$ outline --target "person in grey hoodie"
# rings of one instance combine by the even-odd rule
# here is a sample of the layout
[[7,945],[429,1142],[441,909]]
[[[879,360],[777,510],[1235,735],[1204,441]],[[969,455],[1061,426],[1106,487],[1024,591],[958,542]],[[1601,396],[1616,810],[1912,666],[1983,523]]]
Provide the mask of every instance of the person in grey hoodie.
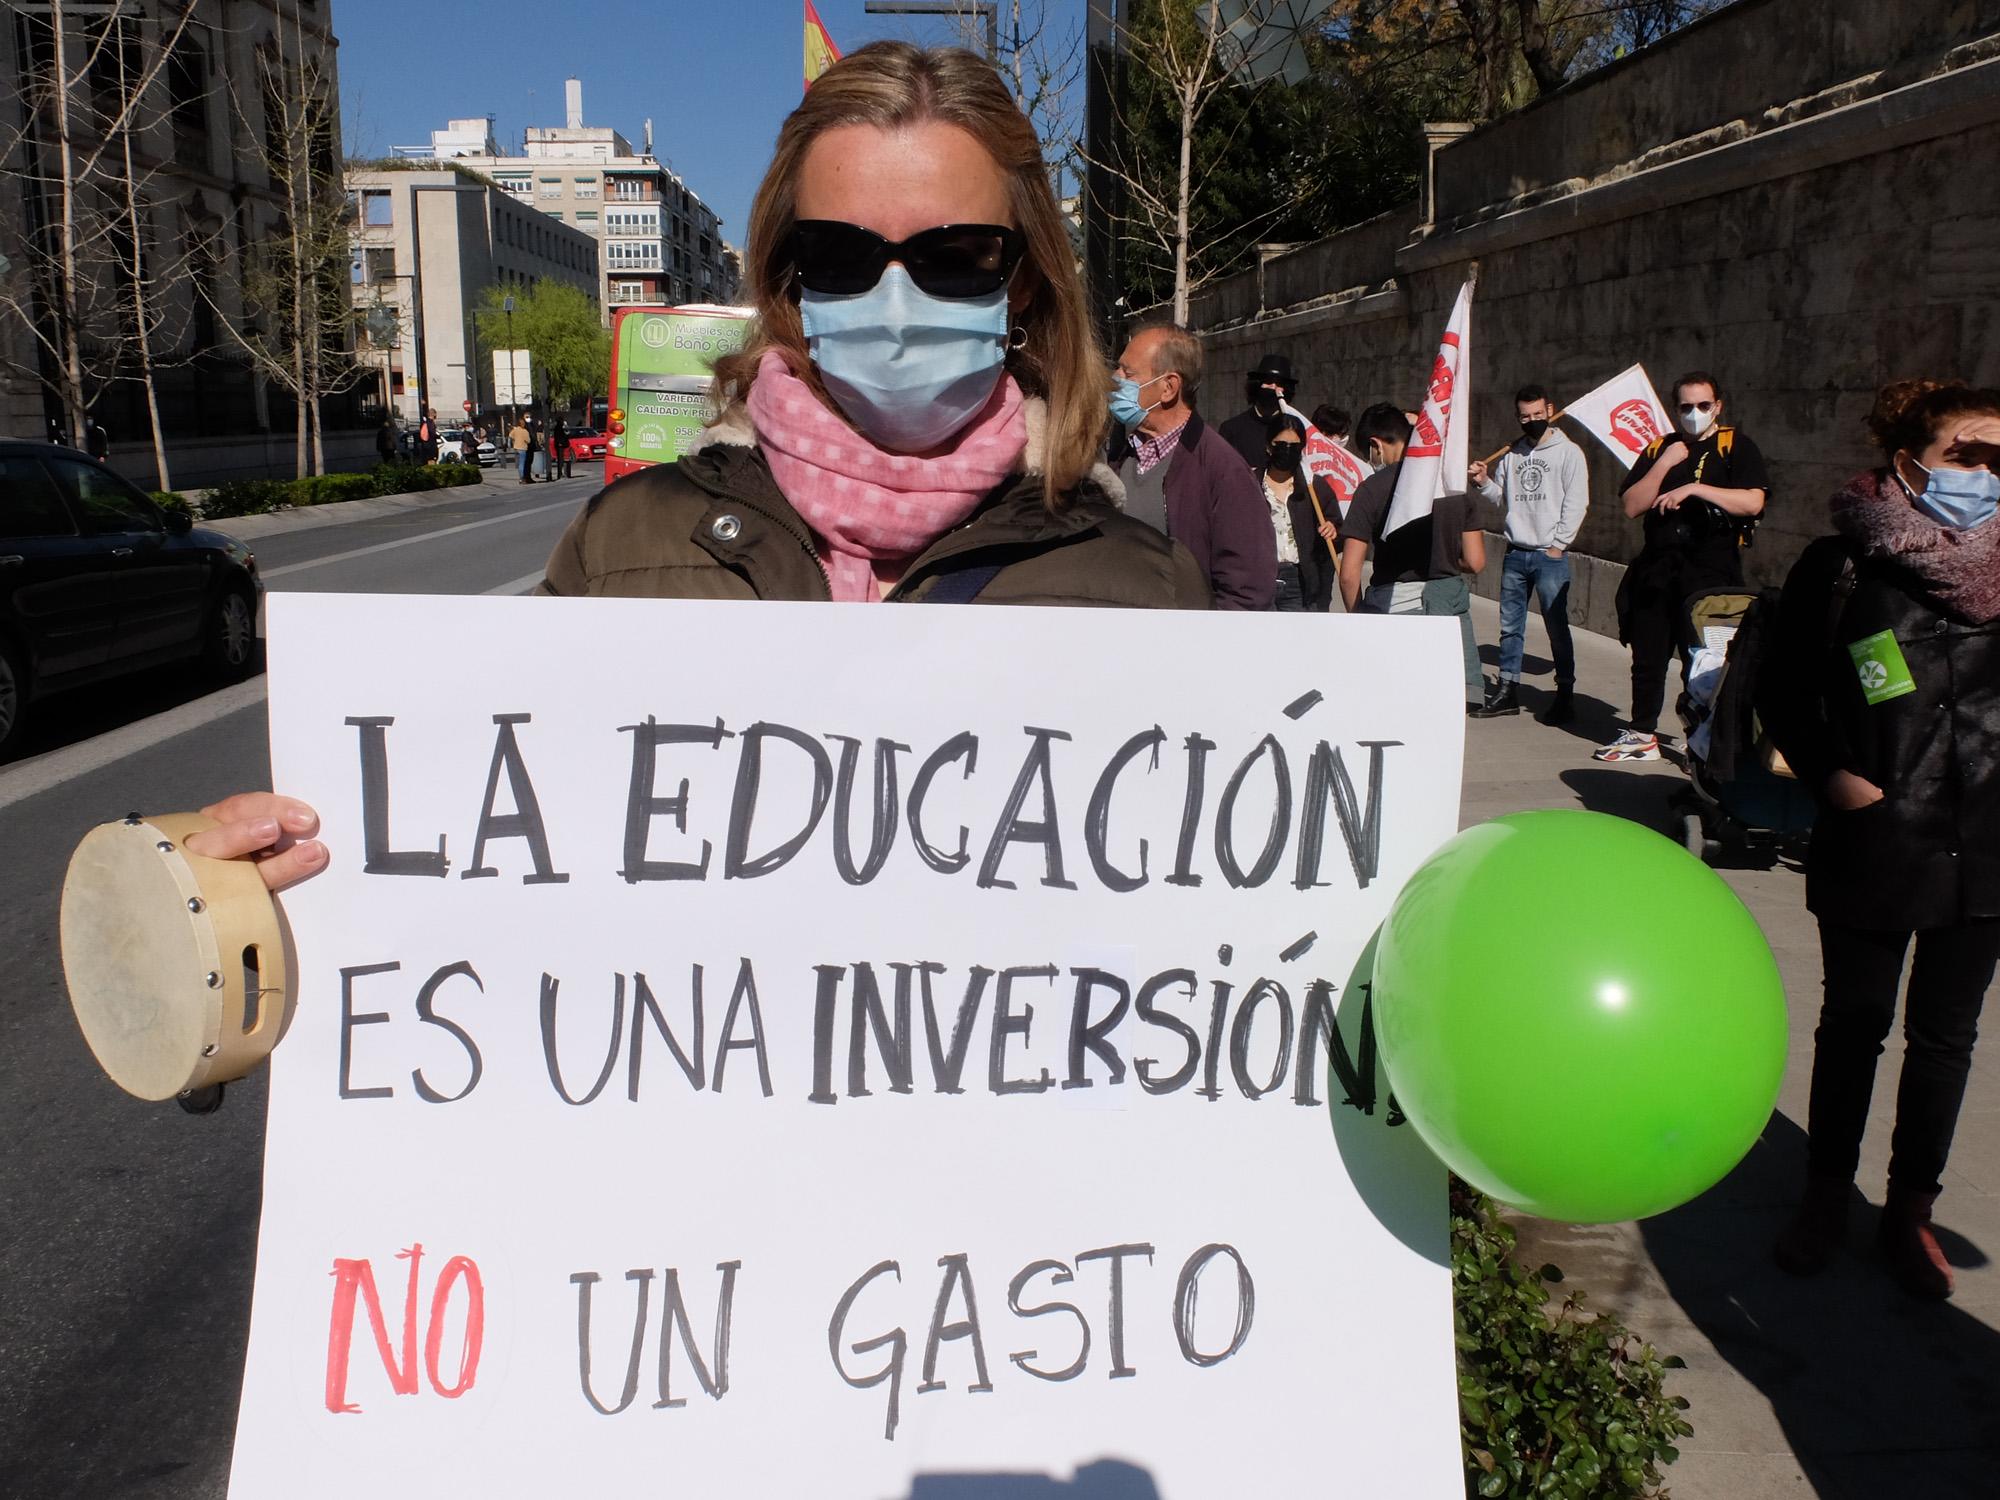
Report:
[[1490,502],[1504,503],[1507,547],[1500,591],[1501,634],[1498,675],[1484,702],[1471,716],[1485,718],[1519,714],[1518,685],[1522,665],[1529,590],[1538,596],[1554,659],[1556,694],[1538,717],[1546,724],[1564,723],[1574,716],[1575,658],[1567,611],[1570,574],[1568,555],[1589,506],[1587,464],[1581,449],[1553,425],[1554,410],[1542,386],[1529,384],[1516,394],[1517,414],[1522,433],[1490,473],[1482,462],[1470,465],[1470,477],[1479,493]]

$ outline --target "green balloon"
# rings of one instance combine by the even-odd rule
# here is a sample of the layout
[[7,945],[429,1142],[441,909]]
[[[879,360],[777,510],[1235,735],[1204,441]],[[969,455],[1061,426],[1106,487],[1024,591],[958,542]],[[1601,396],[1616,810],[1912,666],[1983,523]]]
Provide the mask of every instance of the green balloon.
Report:
[[1374,974],[1374,1017],[1383,1061],[1398,1104],[1435,1154],[1467,1182],[1505,1203],[1546,1218],[1583,1223],[1614,1222],[1656,1214],[1689,1201],[1724,1177],[1745,1155],[1770,1117],[1784,1069],[1788,1032],[1781,976],[1759,925],[1721,878],[1675,843],[1625,819],[1578,811],[1539,811],[1506,816],[1461,832],[1418,868],[1398,897],[1380,934]]

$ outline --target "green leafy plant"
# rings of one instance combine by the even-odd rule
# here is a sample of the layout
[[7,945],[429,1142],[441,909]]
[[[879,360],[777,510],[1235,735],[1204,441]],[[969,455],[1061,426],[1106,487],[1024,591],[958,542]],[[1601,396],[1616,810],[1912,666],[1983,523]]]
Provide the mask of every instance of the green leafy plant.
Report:
[[[324,474],[289,480],[247,479],[230,481],[209,491],[199,506],[201,516],[211,519],[257,515],[284,508],[320,505],[395,494],[414,493],[481,482],[477,465],[447,462],[433,465],[411,464],[379,465],[368,472]],[[188,506],[184,497],[156,498],[164,505]]]
[[1548,1284],[1563,1280],[1557,1267],[1525,1268],[1515,1258],[1517,1237],[1484,1197],[1454,1180],[1452,1194],[1452,1266],[1461,1422],[1468,1496],[1602,1500],[1606,1497],[1652,1497],[1662,1494],[1662,1469],[1678,1458],[1675,1441],[1693,1431],[1682,1415],[1688,1402],[1665,1391],[1666,1371],[1683,1367],[1678,1357],[1663,1357],[1608,1315],[1587,1313],[1579,1290],[1553,1300]]
[[209,519],[237,517],[263,514],[289,504],[290,482],[265,479],[240,479],[228,481],[208,491],[201,503],[202,517]]
[[367,473],[338,473],[313,476],[292,482],[290,488],[294,497],[290,504],[321,505],[371,497],[382,492],[376,488],[375,477]]
[[166,511],[186,513],[192,517],[196,514],[195,508],[189,500],[187,496],[177,491],[150,491],[149,496],[155,505]]

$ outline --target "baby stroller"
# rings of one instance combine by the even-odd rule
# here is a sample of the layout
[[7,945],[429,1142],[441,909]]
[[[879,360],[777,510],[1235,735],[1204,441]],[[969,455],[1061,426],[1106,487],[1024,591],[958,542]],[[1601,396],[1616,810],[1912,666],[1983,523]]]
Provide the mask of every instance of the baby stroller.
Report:
[[1723,587],[1695,593],[1686,603],[1687,656],[1683,691],[1676,706],[1686,733],[1686,766],[1691,784],[1672,798],[1670,834],[1679,837],[1691,853],[1707,862],[1751,851],[1766,851],[1810,831],[1815,813],[1814,799],[1795,779],[1765,735],[1755,713],[1754,696],[1759,660],[1776,607],[1775,590],[1763,595]]

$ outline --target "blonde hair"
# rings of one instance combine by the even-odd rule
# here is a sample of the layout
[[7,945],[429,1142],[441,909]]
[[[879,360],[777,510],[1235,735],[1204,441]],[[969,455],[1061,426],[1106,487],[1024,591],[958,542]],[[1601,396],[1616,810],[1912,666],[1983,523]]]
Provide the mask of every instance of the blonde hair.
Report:
[[810,361],[792,286],[789,239],[796,217],[797,182],[808,150],[820,135],[837,126],[861,124],[890,130],[932,120],[962,128],[988,152],[1005,178],[1013,219],[1028,244],[1013,284],[1023,342],[1008,355],[1007,368],[1026,393],[1046,400],[1044,499],[1052,510],[1096,462],[1108,417],[1109,373],[1090,326],[1066,225],[1053,194],[1034,129],[991,64],[965,49],[924,49],[888,40],[857,49],[821,75],[782,125],[773,157],[752,204],[745,261],[746,292],[758,318],[744,350],[717,362],[714,396],[718,406],[738,402],[748,393],[761,355],[775,349],[792,370],[825,395]]

